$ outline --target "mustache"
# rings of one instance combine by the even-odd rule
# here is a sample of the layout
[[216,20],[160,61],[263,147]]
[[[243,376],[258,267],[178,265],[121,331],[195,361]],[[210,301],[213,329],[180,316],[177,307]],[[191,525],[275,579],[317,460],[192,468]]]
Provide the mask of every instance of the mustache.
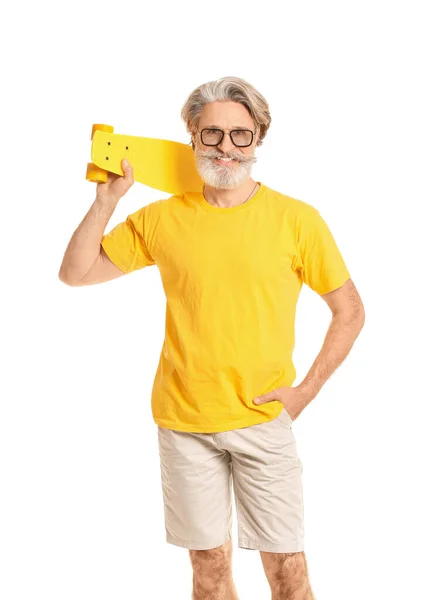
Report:
[[213,159],[216,158],[230,158],[238,161],[244,163],[253,163],[257,161],[257,158],[254,156],[248,157],[239,153],[232,153],[222,154],[218,152],[214,151],[210,151],[206,152],[202,151],[196,151],[196,157],[201,158]]

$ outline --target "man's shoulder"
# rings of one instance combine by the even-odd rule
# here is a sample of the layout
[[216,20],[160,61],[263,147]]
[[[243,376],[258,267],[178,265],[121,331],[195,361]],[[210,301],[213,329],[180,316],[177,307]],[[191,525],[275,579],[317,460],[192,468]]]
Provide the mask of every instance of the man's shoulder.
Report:
[[159,215],[164,209],[167,205],[170,198],[165,198],[161,199],[156,199],[140,207],[136,212],[137,213],[145,214],[151,216],[155,215]]
[[264,185],[266,194],[278,208],[286,208],[296,214],[313,213],[318,210],[315,206],[295,196],[292,196],[276,190]]

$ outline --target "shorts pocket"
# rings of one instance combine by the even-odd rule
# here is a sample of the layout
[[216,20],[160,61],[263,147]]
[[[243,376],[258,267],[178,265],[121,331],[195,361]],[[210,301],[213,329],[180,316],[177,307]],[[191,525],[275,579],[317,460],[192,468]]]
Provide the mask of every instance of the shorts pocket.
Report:
[[293,420],[289,414],[284,407],[280,413],[277,417],[277,420],[284,425],[289,428],[290,428],[293,423]]

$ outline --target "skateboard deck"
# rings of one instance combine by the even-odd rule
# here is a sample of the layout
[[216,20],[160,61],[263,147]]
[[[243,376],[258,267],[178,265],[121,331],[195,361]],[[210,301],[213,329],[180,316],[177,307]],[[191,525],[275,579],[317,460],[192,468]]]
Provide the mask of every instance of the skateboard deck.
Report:
[[108,173],[113,173],[123,176],[121,162],[125,157],[132,167],[134,174],[134,180],[161,191],[173,194],[182,193],[187,191],[194,192],[202,191],[203,183],[196,169],[194,152],[189,145],[162,139],[132,136],[112,133],[114,129],[111,125],[95,124],[92,129],[91,163],[87,166],[86,179],[95,183],[106,182]]

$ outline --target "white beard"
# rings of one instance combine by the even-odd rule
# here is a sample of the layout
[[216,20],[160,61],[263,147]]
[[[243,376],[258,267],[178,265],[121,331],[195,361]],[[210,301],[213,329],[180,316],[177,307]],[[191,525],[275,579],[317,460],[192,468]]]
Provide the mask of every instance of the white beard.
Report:
[[223,189],[230,189],[238,187],[250,178],[253,164],[256,160],[255,156],[245,161],[238,161],[237,165],[230,166],[221,165],[215,162],[214,158],[209,158],[205,156],[196,156],[196,165],[198,173],[205,184],[214,188]]

